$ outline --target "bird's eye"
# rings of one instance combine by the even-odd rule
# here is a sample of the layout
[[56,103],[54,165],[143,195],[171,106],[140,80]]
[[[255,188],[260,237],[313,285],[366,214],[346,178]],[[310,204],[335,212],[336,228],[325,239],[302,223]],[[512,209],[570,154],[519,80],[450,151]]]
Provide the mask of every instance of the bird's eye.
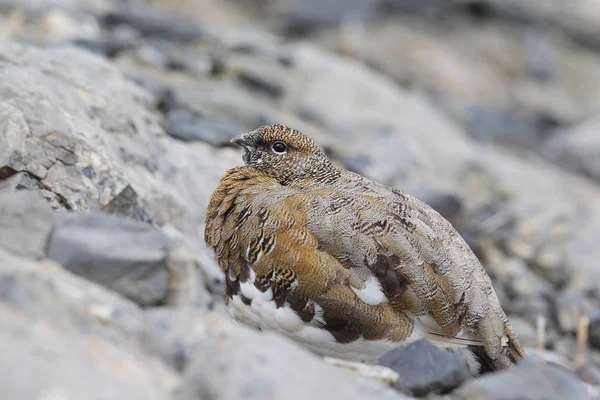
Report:
[[284,142],[278,141],[277,141],[273,143],[271,147],[274,153],[275,152],[277,154],[285,154],[287,151],[287,146]]

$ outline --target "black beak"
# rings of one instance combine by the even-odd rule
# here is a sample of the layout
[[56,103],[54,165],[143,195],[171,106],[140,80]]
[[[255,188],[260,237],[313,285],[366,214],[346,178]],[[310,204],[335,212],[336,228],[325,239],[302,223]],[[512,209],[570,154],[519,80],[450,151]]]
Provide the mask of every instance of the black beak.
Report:
[[248,139],[247,135],[245,133],[236,136],[231,139],[230,142],[233,143],[237,144],[243,147],[247,147],[251,146],[251,144]]
[[246,164],[248,164],[250,160],[250,156],[251,150],[254,147],[255,143],[249,135],[249,133],[245,133],[236,136],[231,139],[230,142],[241,146],[244,150],[243,159]]

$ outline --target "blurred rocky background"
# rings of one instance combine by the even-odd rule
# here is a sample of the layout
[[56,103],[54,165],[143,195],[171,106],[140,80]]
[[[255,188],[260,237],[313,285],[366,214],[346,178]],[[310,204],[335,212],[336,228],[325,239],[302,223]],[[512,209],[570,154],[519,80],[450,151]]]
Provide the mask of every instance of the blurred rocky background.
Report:
[[[598,0],[494,1],[387,0],[0,0],[0,399],[78,400],[83,399],[406,399],[414,397],[457,399],[596,399],[600,378],[600,8]],[[330,365],[283,338],[255,332],[230,322],[221,305],[222,275],[202,241],[206,203],[224,170],[241,163],[240,151],[227,145],[232,136],[275,121],[300,129],[315,139],[339,165],[417,195],[450,219],[483,261],[516,332],[528,351],[529,359],[514,370],[472,378],[459,355],[443,354],[421,341],[381,361],[395,371],[390,381],[372,378],[373,373]],[[429,355],[438,362],[415,362],[415,354]]]

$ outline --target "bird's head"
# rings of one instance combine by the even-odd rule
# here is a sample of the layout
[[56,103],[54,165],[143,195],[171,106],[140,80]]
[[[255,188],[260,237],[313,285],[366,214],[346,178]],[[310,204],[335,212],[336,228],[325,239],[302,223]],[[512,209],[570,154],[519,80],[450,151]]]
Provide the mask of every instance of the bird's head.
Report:
[[325,181],[334,177],[338,172],[318,146],[309,138],[300,132],[282,125],[276,124],[261,127],[253,131],[235,137],[230,141],[243,147],[245,151],[243,158],[246,165],[262,170],[284,185],[291,185],[307,179],[318,181]]

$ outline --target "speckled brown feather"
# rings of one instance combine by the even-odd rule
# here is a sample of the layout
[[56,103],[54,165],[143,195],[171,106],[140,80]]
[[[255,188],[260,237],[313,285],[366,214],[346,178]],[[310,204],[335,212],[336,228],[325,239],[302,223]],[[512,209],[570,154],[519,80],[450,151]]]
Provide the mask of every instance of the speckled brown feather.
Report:
[[[442,340],[452,340],[462,330],[474,335],[481,343],[494,368],[508,368],[523,357],[523,349],[512,331],[484,269],[464,241],[447,221],[427,205],[406,194],[353,173],[333,167],[312,141],[301,133],[276,124],[250,133],[259,150],[245,154],[245,160],[251,165],[232,169],[226,173],[212,197],[208,209],[205,236],[206,243],[214,249],[218,262],[227,275],[228,297],[237,294],[238,285],[248,279],[250,268],[256,275],[255,286],[261,290],[272,289],[277,308],[286,302],[308,323],[314,322],[315,304],[323,309],[324,327],[342,344],[362,337],[366,340],[385,339],[400,342],[409,337],[415,328],[415,317],[430,316],[437,325],[430,333]],[[363,302],[352,288],[361,290],[372,275],[376,276],[388,301],[373,305]],[[267,148],[275,141],[284,141],[290,147],[285,156],[274,157]],[[503,337],[508,345],[502,347]]]

